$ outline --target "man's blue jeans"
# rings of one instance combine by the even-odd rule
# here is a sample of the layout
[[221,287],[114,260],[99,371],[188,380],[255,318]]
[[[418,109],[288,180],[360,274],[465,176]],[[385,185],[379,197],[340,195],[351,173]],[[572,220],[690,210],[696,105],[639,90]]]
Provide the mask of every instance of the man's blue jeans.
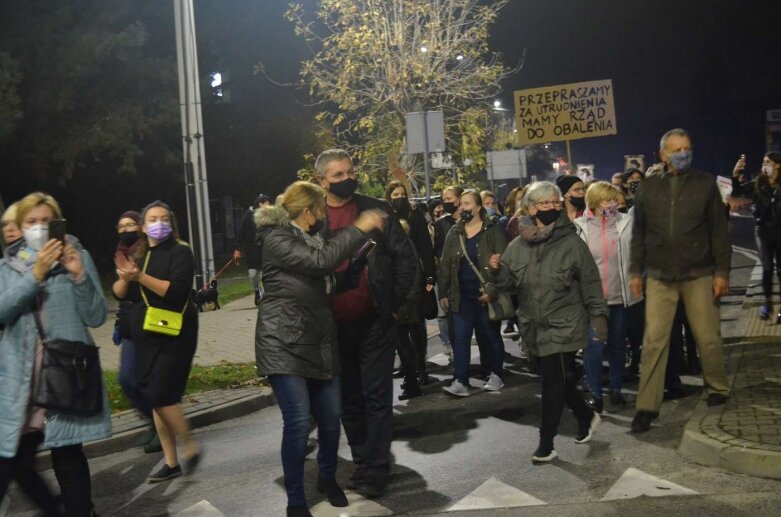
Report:
[[341,402],[340,382],[338,376],[326,381],[312,379],[291,375],[270,375],[269,380],[282,413],[284,425],[281,452],[285,487],[288,494],[288,506],[306,506],[306,499],[304,491],[304,471],[307,443],[310,430],[310,419],[313,415],[318,427],[318,453],[317,457],[320,477],[327,480],[335,480],[340,432]]
[[590,391],[593,397],[602,399],[602,362],[605,349],[607,349],[609,366],[609,390],[621,392],[625,360],[627,326],[626,309],[622,304],[609,305],[608,338],[606,342],[597,341],[591,336],[586,350],[585,359],[586,373]]
[[498,329],[489,318],[487,307],[474,298],[461,298],[459,311],[452,313],[454,369],[454,377],[465,386],[469,386],[469,368],[471,356],[471,340],[473,331],[481,332],[486,338],[485,350],[489,356],[487,362],[491,373],[501,376],[503,370],[504,350],[504,343]]

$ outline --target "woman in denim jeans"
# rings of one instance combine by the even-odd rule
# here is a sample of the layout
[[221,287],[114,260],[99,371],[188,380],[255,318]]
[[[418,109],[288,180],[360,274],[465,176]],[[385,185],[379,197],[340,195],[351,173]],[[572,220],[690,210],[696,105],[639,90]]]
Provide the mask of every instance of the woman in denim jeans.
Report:
[[265,291],[260,305],[256,331],[256,355],[259,375],[268,377],[283,416],[282,457],[285,487],[288,495],[287,516],[309,516],[305,494],[303,478],[310,419],[314,416],[318,429],[318,491],[324,492],[332,506],[343,507],[349,503],[336,481],[337,456],[340,430],[341,398],[339,376],[339,358],[333,318],[328,301],[335,290],[334,270],[367,240],[366,234],[384,226],[384,214],[372,210],[362,212],[354,224],[326,241],[320,234],[326,216],[325,191],[311,182],[298,181],[287,188],[278,206],[256,210],[257,242],[262,249],[263,274]]
[[619,191],[606,181],[598,181],[589,186],[586,195],[587,213],[574,221],[579,235],[588,246],[599,270],[603,294],[607,301],[609,311],[607,341],[600,341],[590,338],[585,352],[584,363],[591,396],[588,403],[599,413],[603,412],[602,378],[602,361],[606,350],[608,355],[610,377],[608,395],[612,406],[624,406],[626,402],[621,392],[626,354],[626,344],[628,320],[627,308],[643,300],[633,298],[629,288],[629,275],[630,249],[632,234],[632,215],[618,212]]

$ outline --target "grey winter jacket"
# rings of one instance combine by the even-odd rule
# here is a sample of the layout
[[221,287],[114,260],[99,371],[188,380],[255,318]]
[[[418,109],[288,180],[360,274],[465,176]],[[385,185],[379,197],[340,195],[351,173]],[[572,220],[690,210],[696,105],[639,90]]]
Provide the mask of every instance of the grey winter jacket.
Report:
[[532,354],[538,357],[580,350],[587,342],[590,318],[597,316],[608,316],[608,307],[602,292],[600,277],[594,260],[587,246],[577,234],[565,211],[561,215],[548,239],[541,242],[527,242],[521,235],[510,243],[502,257],[500,270],[492,272],[498,286],[511,291],[518,296],[519,306],[517,312],[520,334]]
[[[31,384],[38,333],[32,309],[39,294],[43,299],[41,317],[46,337],[82,342],[91,347],[92,340],[86,327],[98,327],[104,322],[107,314],[107,305],[103,296],[97,271],[88,252],[81,247],[75,238],[68,236],[68,241],[79,249],[86,274],[81,281],[73,281],[68,273],[60,266],[55,267],[49,277],[40,283],[36,282],[30,270],[22,264],[25,242],[21,240],[5,250],[4,258],[0,262],[0,324],[6,326],[0,337],[0,457],[15,457],[21,431],[25,423],[27,404],[30,399]],[[89,417],[63,415],[51,410],[47,412],[44,447],[57,447],[82,443],[109,437],[111,433],[110,413],[105,388],[103,413]]]
[[291,224],[287,211],[280,207],[268,207],[256,211],[255,220],[258,227],[257,240],[262,247],[264,294],[259,310],[256,328],[256,357],[259,375],[287,374],[317,379],[330,379],[339,373],[339,361],[335,325],[329,304],[330,298],[326,288],[327,279],[338,265],[349,257],[366,238],[356,227],[345,228],[325,242],[323,249],[311,248],[304,239],[302,231]]

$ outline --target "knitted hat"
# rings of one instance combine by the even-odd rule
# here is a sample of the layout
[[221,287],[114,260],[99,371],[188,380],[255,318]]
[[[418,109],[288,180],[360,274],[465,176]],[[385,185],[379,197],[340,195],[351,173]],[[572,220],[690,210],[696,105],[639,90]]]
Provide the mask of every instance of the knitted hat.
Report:
[[567,192],[571,189],[574,184],[578,182],[582,182],[581,178],[575,175],[560,175],[555,181],[557,185],[561,191],[562,195],[566,195]]

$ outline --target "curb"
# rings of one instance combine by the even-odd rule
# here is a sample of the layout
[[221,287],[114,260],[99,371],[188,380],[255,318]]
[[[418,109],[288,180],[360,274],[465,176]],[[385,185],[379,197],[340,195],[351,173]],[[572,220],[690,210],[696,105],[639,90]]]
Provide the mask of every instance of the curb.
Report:
[[[722,431],[718,426],[725,406],[711,408],[707,406],[707,397],[704,393],[685,427],[678,452],[682,457],[699,464],[764,478],[781,479],[781,452],[769,450],[762,444],[738,438]],[[730,387],[734,385],[735,373],[742,357],[741,353],[737,355],[730,354],[727,369]]]
[[[270,387],[261,387],[260,392],[246,397],[197,411],[186,416],[192,430],[246,415],[276,404],[276,400]],[[85,443],[83,447],[86,457],[89,459],[119,452],[139,446],[138,442],[142,435],[147,432],[147,427],[138,428],[118,433],[109,438],[93,442]],[[46,470],[51,468],[51,460],[50,451],[46,450],[38,454],[36,460],[36,466],[38,470]]]

